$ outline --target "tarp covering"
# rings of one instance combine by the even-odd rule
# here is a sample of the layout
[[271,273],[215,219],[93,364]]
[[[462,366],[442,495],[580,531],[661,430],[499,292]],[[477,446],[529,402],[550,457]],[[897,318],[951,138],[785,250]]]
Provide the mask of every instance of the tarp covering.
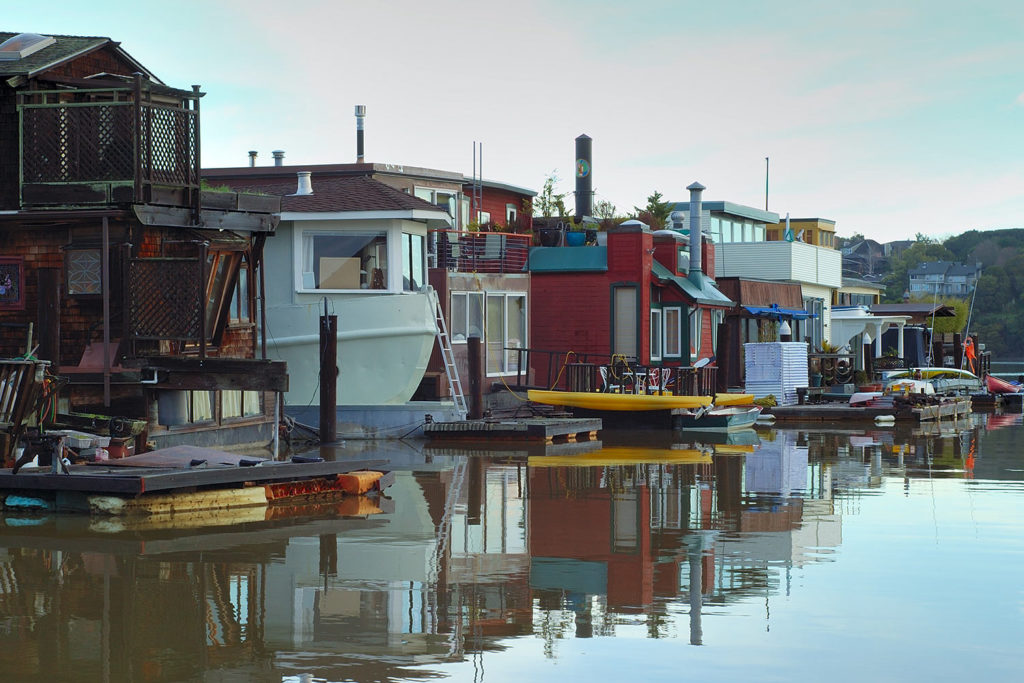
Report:
[[816,317],[816,315],[805,310],[780,307],[776,304],[772,304],[770,307],[744,306],[747,311],[753,315],[757,316],[778,317],[787,317],[799,320]]

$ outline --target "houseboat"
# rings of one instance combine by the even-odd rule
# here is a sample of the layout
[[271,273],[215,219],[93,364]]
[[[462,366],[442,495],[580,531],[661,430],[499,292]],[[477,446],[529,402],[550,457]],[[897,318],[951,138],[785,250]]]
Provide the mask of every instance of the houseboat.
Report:
[[144,426],[132,432],[137,450],[182,444],[216,446],[271,443],[277,433],[277,396],[287,388],[286,364],[269,360],[260,348],[256,304],[263,296],[263,247],[278,223],[280,198],[203,190],[200,181],[200,88],[180,89],[166,85],[110,38],[0,33],[0,192],[0,305],[5,323],[0,329],[0,357],[48,360],[47,383],[52,403],[47,416],[88,414],[98,421],[121,418]]

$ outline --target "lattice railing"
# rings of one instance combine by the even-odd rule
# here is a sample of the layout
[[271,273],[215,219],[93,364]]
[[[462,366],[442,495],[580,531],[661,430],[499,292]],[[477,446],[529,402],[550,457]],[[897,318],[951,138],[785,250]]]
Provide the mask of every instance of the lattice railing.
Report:
[[132,109],[125,102],[91,106],[54,106],[43,108],[26,108],[23,114],[23,164],[24,182],[37,183],[59,182],[63,183],[108,180],[130,181],[134,179],[132,121]]
[[154,183],[173,185],[198,185],[199,181],[195,174],[195,119],[194,112],[162,107],[151,106],[143,108],[143,121],[141,134],[143,155],[142,164],[143,177]]
[[156,258],[152,259],[132,259],[129,269],[129,327],[131,336],[136,339],[199,341],[202,317],[204,312],[202,292],[202,262],[198,259],[187,259]]
[[136,183],[198,188],[198,108],[151,103],[144,94],[138,107],[128,91],[108,90],[84,91],[41,91],[24,93],[18,106],[22,123],[22,182],[28,184],[64,184],[110,182],[127,185]]

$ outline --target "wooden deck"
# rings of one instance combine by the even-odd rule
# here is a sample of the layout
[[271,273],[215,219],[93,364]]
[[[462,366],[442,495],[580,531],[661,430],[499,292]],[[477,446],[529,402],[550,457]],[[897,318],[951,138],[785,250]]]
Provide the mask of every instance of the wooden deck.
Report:
[[765,414],[773,415],[778,421],[873,421],[878,417],[891,416],[897,421],[921,422],[945,419],[954,419],[971,413],[971,399],[966,397],[949,400],[939,404],[908,408],[850,406],[845,404],[832,403],[777,406],[764,410]]
[[520,419],[467,420],[463,421],[430,423],[422,427],[427,438],[435,441],[448,440],[466,440],[473,441],[505,440],[550,443],[562,441],[587,441],[596,440],[598,431],[602,429],[602,420],[594,418],[526,418]]
[[[142,513],[146,514],[265,505],[272,503],[324,496],[340,496],[350,492],[351,484],[345,477],[364,470],[381,469],[387,461],[377,459],[306,462],[302,461],[274,461],[196,447],[178,446],[122,459],[68,466],[67,473],[53,473],[50,468],[22,468],[16,474],[10,469],[0,470],[0,495],[8,507],[17,496],[40,500],[49,509],[101,512],[112,514]],[[377,485],[378,490],[388,484],[386,474]]]

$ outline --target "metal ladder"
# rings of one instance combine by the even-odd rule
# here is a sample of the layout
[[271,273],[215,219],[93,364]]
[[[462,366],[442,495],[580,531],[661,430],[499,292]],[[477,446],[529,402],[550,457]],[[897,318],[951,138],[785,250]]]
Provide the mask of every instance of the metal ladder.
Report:
[[466,401],[456,365],[444,316],[436,290],[431,289],[431,294],[435,316],[435,323],[437,340],[439,345],[451,394],[460,418],[464,420],[468,412]]

